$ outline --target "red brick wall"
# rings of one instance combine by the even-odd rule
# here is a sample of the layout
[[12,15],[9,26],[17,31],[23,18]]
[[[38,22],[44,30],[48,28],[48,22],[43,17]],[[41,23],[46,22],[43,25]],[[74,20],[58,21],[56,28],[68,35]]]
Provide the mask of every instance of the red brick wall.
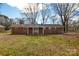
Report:
[[54,27],[48,28],[49,27],[45,28],[44,32],[46,33],[44,34],[60,34],[64,33],[64,28],[62,27]]
[[[44,34],[60,34],[64,33],[64,28],[62,27],[50,27],[52,28],[47,27],[45,28],[44,29]],[[12,27],[12,34],[27,34],[27,28],[23,27]],[[28,31],[28,35],[32,35],[34,33],[32,31],[34,30],[31,28],[29,28]],[[43,34],[43,28],[39,28],[39,34]]]
[[49,28],[47,26],[44,30],[44,34],[49,34]]
[[27,28],[21,27],[12,27],[12,34],[27,34]]

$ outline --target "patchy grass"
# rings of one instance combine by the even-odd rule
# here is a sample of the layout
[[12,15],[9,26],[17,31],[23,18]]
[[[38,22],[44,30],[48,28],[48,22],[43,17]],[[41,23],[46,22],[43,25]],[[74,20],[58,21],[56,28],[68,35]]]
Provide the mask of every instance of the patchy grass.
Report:
[[10,33],[0,33],[0,55],[7,56],[12,56],[10,55],[15,56],[32,56],[30,55],[35,56],[51,56],[56,55],[54,56],[59,55],[63,55],[67,56],[68,54],[68,56],[73,55],[79,55],[79,38],[75,36],[74,38],[71,34],[71,36],[67,35],[54,35],[40,36],[33,36],[19,35],[10,35]]

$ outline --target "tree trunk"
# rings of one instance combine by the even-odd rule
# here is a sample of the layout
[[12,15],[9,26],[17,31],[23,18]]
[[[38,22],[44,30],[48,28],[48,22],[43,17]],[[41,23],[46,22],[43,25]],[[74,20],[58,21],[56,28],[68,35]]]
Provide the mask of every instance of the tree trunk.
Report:
[[42,24],[44,24],[44,17],[43,20]]
[[67,33],[68,31],[68,21],[65,21],[63,25],[64,25],[64,32]]

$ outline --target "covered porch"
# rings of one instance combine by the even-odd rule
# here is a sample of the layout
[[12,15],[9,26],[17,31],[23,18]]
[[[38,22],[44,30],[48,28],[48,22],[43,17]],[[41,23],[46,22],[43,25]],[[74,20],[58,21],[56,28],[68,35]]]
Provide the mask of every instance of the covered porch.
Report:
[[26,34],[29,35],[39,35],[43,34],[44,36],[44,27],[27,27],[26,30],[27,28]]

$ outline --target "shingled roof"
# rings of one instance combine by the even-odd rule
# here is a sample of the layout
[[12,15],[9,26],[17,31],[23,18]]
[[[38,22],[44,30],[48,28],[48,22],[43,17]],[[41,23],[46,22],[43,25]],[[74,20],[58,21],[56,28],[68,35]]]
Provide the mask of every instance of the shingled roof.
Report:
[[9,18],[7,16],[3,15],[0,14],[0,18],[1,17]]

